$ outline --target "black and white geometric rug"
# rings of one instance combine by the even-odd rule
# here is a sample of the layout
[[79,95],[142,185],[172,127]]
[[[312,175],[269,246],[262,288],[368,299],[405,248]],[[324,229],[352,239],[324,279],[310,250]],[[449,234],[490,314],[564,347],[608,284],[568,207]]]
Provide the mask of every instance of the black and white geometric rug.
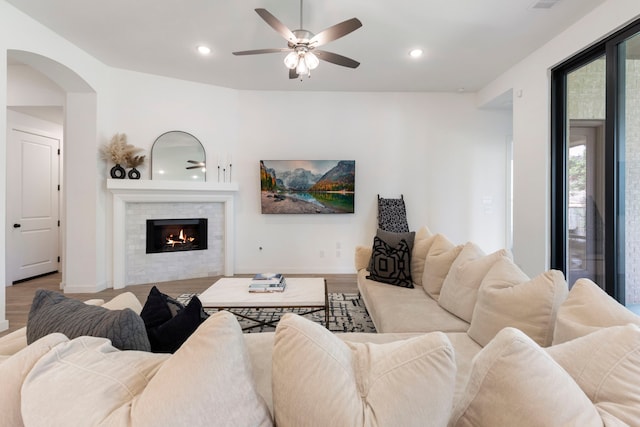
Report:
[[[328,293],[329,307],[329,330],[333,332],[376,332],[374,325],[366,310],[363,302],[357,293]],[[276,322],[283,313],[290,312],[298,313],[306,310],[302,309],[231,309],[228,311],[252,317],[257,318],[263,321],[271,321]],[[325,314],[323,310],[318,312],[304,316],[324,326]],[[276,330],[271,326],[261,326],[243,331],[246,333],[261,332],[268,332]],[[182,294],[176,299],[186,305],[195,294]],[[240,324],[243,328],[254,325],[256,323],[245,319],[237,317]],[[218,310],[213,309],[207,309],[207,313],[213,313]]]

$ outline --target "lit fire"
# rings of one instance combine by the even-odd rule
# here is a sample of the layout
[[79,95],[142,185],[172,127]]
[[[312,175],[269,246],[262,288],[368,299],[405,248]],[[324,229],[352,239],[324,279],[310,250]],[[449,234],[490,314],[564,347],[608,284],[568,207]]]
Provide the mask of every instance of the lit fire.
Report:
[[177,238],[172,234],[168,236],[166,240],[166,244],[171,246],[172,248],[176,245],[180,245],[193,242],[195,239],[195,237],[186,236],[186,235],[183,230],[184,229],[181,229],[178,237]]

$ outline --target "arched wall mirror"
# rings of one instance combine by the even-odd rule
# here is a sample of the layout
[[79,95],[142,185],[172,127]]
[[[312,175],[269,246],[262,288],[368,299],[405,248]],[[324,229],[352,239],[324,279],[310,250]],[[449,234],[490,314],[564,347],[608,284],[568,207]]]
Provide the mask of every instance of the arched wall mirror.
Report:
[[169,131],[159,136],[155,141],[152,147],[151,154],[151,165],[152,169],[151,176],[152,180],[191,181],[206,181],[206,156],[204,148],[200,141],[192,135],[186,132],[180,131]]

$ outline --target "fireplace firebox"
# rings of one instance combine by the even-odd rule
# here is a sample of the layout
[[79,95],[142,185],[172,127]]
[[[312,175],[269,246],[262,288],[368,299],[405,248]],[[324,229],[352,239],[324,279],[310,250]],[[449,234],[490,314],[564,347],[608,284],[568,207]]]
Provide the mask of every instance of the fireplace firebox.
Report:
[[146,253],[174,252],[183,251],[203,250],[207,249],[207,218],[197,218],[195,219],[150,219],[146,221],[147,226]]

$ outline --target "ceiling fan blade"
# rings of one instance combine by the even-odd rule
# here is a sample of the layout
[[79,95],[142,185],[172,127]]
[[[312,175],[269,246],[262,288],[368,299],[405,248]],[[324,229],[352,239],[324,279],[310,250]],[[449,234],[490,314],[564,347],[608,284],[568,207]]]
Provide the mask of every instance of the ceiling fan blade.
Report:
[[309,42],[310,46],[318,47],[344,36],[354,31],[362,26],[362,23],[356,18],[352,18],[342,22],[326,29],[315,35]]
[[295,69],[289,69],[289,79],[295,79],[299,76]]
[[196,164],[200,165],[204,165],[204,162],[193,160],[187,160],[188,163]]
[[271,53],[286,52],[292,50],[288,48],[270,48],[268,49],[262,49],[252,50],[233,52],[234,55],[247,55],[262,54]]
[[265,9],[261,8],[254,9],[258,15],[269,25],[275,30],[283,36],[287,41],[295,44],[297,42],[297,38],[289,28],[287,27],[273,15]]
[[357,68],[360,64],[360,63],[350,58],[334,53],[322,50],[313,50],[313,53],[320,59],[334,64],[351,68]]
[[192,166],[184,168],[188,170],[195,169],[199,169],[203,167],[204,166]]

